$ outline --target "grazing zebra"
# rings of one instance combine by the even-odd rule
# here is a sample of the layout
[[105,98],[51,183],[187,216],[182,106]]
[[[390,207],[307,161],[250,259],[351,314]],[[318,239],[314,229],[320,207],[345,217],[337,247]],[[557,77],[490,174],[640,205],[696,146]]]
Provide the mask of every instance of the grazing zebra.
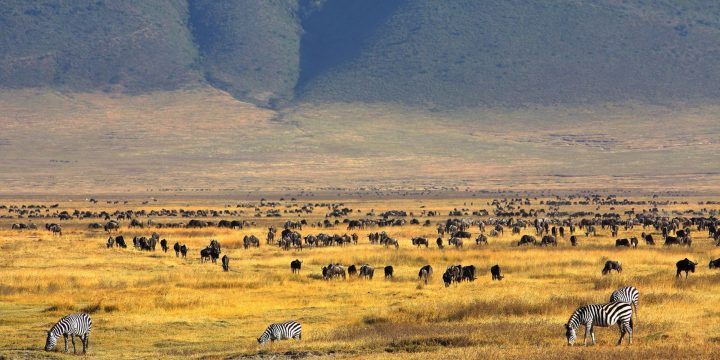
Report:
[[613,292],[610,297],[610,302],[623,302],[630,303],[633,305],[636,318],[637,318],[638,314],[637,308],[639,303],[639,293],[638,289],[632,286],[626,286],[618,289]]
[[264,344],[269,341],[292,339],[301,340],[301,326],[298,322],[294,321],[288,321],[281,323],[276,323],[269,325],[267,329],[263,333],[257,340],[260,345]]
[[596,304],[586,305],[579,308],[572,314],[569,320],[565,325],[567,342],[570,346],[574,345],[576,338],[576,329],[581,325],[585,326],[585,330],[584,345],[587,345],[587,337],[590,333],[592,340],[592,344],[595,345],[594,326],[604,327],[608,327],[617,323],[620,330],[620,338],[617,344],[618,346],[627,332],[629,336],[628,341],[632,345],[632,332],[633,328],[632,313],[632,304],[623,302],[612,302],[605,304]]
[[87,349],[89,346],[89,336],[92,325],[92,322],[88,314],[84,313],[76,313],[74,314],[68,315],[59,320],[48,332],[45,348],[46,351],[50,351],[55,347],[59,336],[64,336],[65,346],[65,352],[68,352],[68,335],[71,336],[74,354],[76,352],[75,343],[75,335],[79,336],[82,342],[83,348],[83,353],[86,353]]

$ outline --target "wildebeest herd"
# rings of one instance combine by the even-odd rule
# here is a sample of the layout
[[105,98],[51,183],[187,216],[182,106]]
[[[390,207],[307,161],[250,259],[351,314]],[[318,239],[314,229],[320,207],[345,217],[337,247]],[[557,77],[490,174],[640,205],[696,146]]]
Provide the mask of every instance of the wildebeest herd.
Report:
[[[361,241],[359,233],[367,232],[367,242],[382,251],[393,252],[407,245],[422,251],[450,248],[460,249],[497,245],[503,237],[512,236],[512,240],[505,246],[518,247],[520,252],[530,248],[551,250],[566,244],[582,248],[584,239],[604,231],[614,238],[605,245],[608,251],[615,247],[619,253],[658,244],[688,249],[706,236],[720,247],[717,212],[705,211],[701,214],[689,212],[667,213],[652,210],[639,212],[571,213],[559,211],[570,199],[547,200],[543,205],[548,209],[522,209],[531,203],[529,199],[501,199],[491,201],[495,211],[454,209],[447,214],[448,218],[431,221],[441,213],[424,209],[418,217],[410,211],[390,210],[376,215],[373,210],[363,215],[347,207],[329,204],[325,221],[293,218],[312,213],[313,204],[306,204],[302,209],[292,209],[293,219],[258,228],[260,221],[234,220],[206,220],[213,217],[245,216],[241,210],[170,210],[97,212],[87,211],[38,212],[28,207],[22,218],[46,219],[45,230],[59,237],[71,227],[59,222],[75,219],[101,219],[86,226],[91,233],[104,231],[110,234],[104,245],[108,248],[127,249],[126,238],[121,233],[124,228],[134,231],[148,231],[171,228],[196,229],[252,230],[256,233],[242,235],[242,248],[251,252],[263,246],[260,239],[265,236],[265,244],[284,250],[293,250],[300,258],[290,261],[291,273],[298,275],[304,267],[298,251],[333,246],[342,247],[358,245]],[[609,303],[583,306],[577,309],[565,326],[568,344],[574,344],[578,326],[585,326],[585,336],[590,335],[594,344],[594,327],[618,324],[620,328],[620,344],[625,334],[632,343],[633,307],[637,308],[639,293],[634,287],[624,287],[613,293]],[[493,282],[505,279],[500,265],[494,262],[478,267],[466,263],[440,267],[442,283],[445,288],[475,281],[488,269]],[[348,264],[333,262],[312,270],[314,278],[326,280],[352,279],[373,280],[376,268],[368,263]],[[136,251],[155,252],[158,245],[164,254],[173,249],[177,258],[186,259],[189,249],[184,242],[152,232],[147,236],[127,236]],[[207,246],[192,251],[202,263],[221,263],[223,272],[230,272],[230,257],[223,250],[218,240],[211,239]],[[260,338],[259,342],[290,338],[300,339],[299,323],[273,323]],[[77,333],[54,329],[45,347],[54,347],[56,337],[78,335],[86,351],[91,321],[78,314],[73,321],[87,321],[86,328],[76,324]],[[573,200],[593,206],[607,205],[646,206],[647,202],[621,202],[611,197],[586,197]],[[632,272],[632,263],[603,259],[602,276],[624,271]],[[396,281],[408,272],[397,265],[382,264],[377,270],[388,280]],[[412,270],[412,278],[427,285],[433,278],[434,267],[427,264]],[[675,264],[677,278],[695,272],[698,263],[686,257]],[[420,236],[402,237],[394,230],[415,225],[428,231]],[[286,216],[278,208],[263,212],[255,206],[255,218],[275,218]],[[38,228],[33,222],[15,222],[9,228],[18,231],[34,230]],[[157,221],[159,217],[196,218],[185,221]],[[720,259],[710,260],[709,269],[720,268]],[[626,234],[618,236],[635,228],[642,227],[643,233]],[[513,282],[514,268],[505,266],[510,276],[507,281]]]

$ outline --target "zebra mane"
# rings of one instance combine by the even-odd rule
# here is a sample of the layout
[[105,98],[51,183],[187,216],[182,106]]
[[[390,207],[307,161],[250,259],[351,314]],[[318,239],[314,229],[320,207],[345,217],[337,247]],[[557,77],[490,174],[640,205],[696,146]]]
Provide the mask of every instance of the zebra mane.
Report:
[[569,328],[574,329],[578,328],[580,326],[580,322],[579,320],[580,314],[584,309],[586,307],[580,307],[573,312],[570,318],[566,324]]

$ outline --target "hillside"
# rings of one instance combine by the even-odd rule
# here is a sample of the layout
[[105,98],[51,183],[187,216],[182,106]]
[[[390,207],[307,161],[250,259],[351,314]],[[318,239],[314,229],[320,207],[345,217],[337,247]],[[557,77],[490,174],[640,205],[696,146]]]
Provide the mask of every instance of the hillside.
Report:
[[10,0],[0,3],[0,86],[7,88],[52,87],[56,89],[137,93],[214,86],[244,101],[275,108],[294,100],[302,102],[394,102],[444,107],[485,105],[522,106],[528,104],[593,104],[631,100],[649,103],[699,103],[720,99],[720,56],[720,3],[708,0],[678,1],[606,0],[591,1],[465,0],[283,0],[222,2],[203,0],[154,0],[150,1],[62,0],[28,1]]

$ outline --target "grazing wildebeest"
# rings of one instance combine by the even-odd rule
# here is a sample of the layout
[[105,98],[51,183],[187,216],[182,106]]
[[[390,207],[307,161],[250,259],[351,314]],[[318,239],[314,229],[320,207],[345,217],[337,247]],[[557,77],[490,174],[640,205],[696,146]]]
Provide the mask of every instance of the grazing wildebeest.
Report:
[[374,275],[374,269],[373,267],[368,265],[369,264],[365,264],[360,267],[359,271],[358,276],[367,279],[372,279]]
[[338,264],[330,264],[326,267],[323,267],[322,271],[324,279],[328,280],[331,278],[337,277],[341,277],[346,280],[346,272],[344,267]]
[[421,268],[419,272],[419,279],[423,281],[426,285],[427,284],[429,277],[432,275],[433,271],[432,267],[430,265],[426,265],[422,267]]
[[458,231],[454,233],[453,232],[452,237],[461,238],[471,238],[471,234],[469,232],[465,231]]
[[255,247],[259,247],[260,242],[258,238],[254,235],[245,235],[243,239],[243,245],[245,249],[249,248],[251,246]]
[[709,269],[718,268],[720,268],[720,257],[719,259],[713,260],[710,261],[709,265]]
[[449,245],[453,245],[457,248],[461,248],[463,245],[463,241],[461,238],[455,237],[453,237],[449,239],[448,242]]
[[605,263],[603,270],[602,268],[602,275],[606,275],[609,274],[613,270],[617,271],[618,273],[622,272],[622,268],[621,263],[622,262],[609,260]]
[[622,238],[624,239],[617,239],[615,245],[617,247],[623,246],[628,247],[630,247],[630,241],[626,238]]
[[116,247],[123,248],[127,248],[124,238],[122,235],[120,235],[115,237],[115,243]]
[[186,257],[188,250],[187,246],[184,244],[183,243],[180,247],[180,251],[182,258],[186,258]]
[[230,260],[228,256],[226,255],[225,254],[222,258],[222,265],[223,271],[228,272],[229,270],[229,262]]
[[664,244],[665,246],[674,245],[681,245],[682,243],[681,239],[677,237],[671,236],[667,236],[666,235]]
[[291,272],[294,273],[299,273],[301,269],[302,263],[303,262],[298,259],[294,259],[296,260],[291,261],[290,268],[291,266]]
[[113,220],[111,221],[110,221],[103,226],[104,230],[105,231],[109,233],[110,232],[114,230],[116,231],[118,230],[120,226],[118,222]]
[[385,280],[386,279],[392,279],[394,271],[394,270],[393,266],[386,266],[384,269]]
[[443,241],[441,237],[438,237],[436,241],[436,243],[439,249],[443,249],[444,245],[443,247]]
[[54,234],[52,235],[62,235],[62,228],[59,224],[55,224],[54,223],[50,224],[45,224],[46,230],[50,231]]
[[211,254],[212,249],[208,248],[205,248],[200,251],[201,262],[205,262],[210,260]]
[[161,247],[163,252],[165,252],[165,254],[168,250],[168,244],[166,239],[162,239],[160,242]]
[[457,283],[461,281],[462,277],[462,265],[450,265],[446,270],[443,276],[443,280],[447,288],[453,281]]
[[115,240],[111,235],[108,239],[106,244],[107,248],[112,248],[114,245]]
[[540,245],[541,246],[548,246],[550,245],[557,246],[557,241],[555,237],[551,235],[544,235],[542,239]]
[[641,236],[646,243],[646,244],[651,246],[655,245],[654,239],[653,238],[651,234],[645,234],[644,231],[641,235]]
[[630,243],[631,247],[636,248],[637,248],[638,244],[638,240],[637,237],[631,237],[630,239]]
[[449,287],[453,280],[452,274],[446,271],[443,275],[442,277],[445,287]]
[[577,246],[577,237],[574,235],[573,234],[570,238],[571,246]]
[[529,244],[535,244],[536,242],[536,238],[530,235],[523,235],[517,244],[519,246]]
[[348,276],[355,276],[357,273],[357,267],[353,264],[354,265],[350,265],[347,270]]
[[173,246],[174,252],[175,250],[176,257],[179,257],[180,255],[180,245],[177,241]]
[[501,280],[505,277],[501,274],[501,269],[499,265],[497,264],[493,266],[492,266],[490,270],[491,271],[492,279],[493,280]]
[[686,280],[688,276],[688,272],[694,273],[695,271],[695,267],[698,263],[690,261],[688,258],[684,258],[686,259],[681,260],[676,263],[677,272],[676,273],[676,277],[679,277],[681,272],[685,271],[686,277],[685,276]]
[[476,271],[476,268],[472,265],[468,265],[470,266],[463,266],[461,270],[462,271],[461,280],[461,281],[465,281],[466,280],[471,282],[475,280],[476,279],[475,275]]
[[422,246],[420,245],[425,245],[426,247],[426,249],[429,245],[427,239],[422,237],[415,237],[411,239],[413,245],[415,245],[418,247]]
[[485,234],[480,234],[476,239],[476,245],[480,245],[481,243],[483,244],[488,245],[487,236],[483,235]]

